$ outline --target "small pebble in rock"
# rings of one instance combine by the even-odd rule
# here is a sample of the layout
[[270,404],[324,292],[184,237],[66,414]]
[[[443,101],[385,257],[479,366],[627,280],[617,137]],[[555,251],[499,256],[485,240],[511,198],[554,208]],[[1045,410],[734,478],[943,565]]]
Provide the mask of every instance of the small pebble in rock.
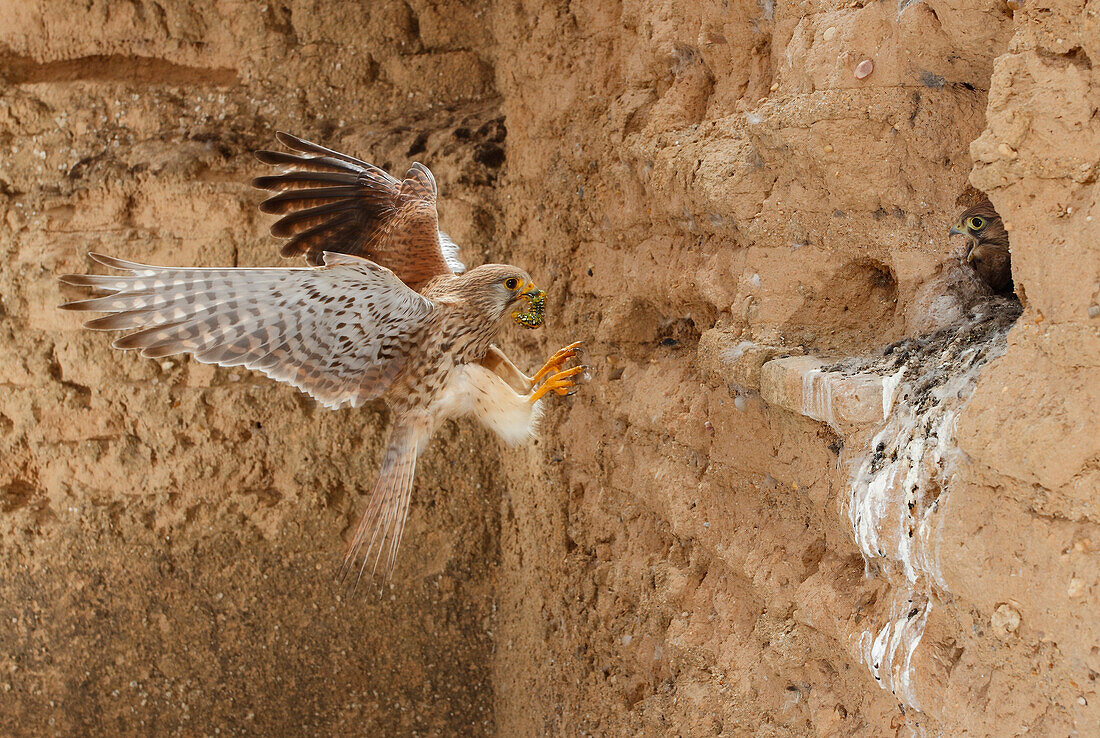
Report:
[[823,33],[823,39],[828,42],[832,40],[836,37],[837,33],[837,28],[830,26]]
[[777,82],[773,82],[771,86],[770,87],[770,91],[774,92],[778,90],[779,86]]
[[869,76],[873,72],[874,66],[873,61],[869,59],[865,59],[857,65],[854,71],[854,76],[858,79],[863,79]]
[[832,153],[834,149],[832,145],[830,144],[825,144],[823,148],[823,150],[827,153]]
[[1016,631],[1019,627],[1021,620],[1020,613],[1012,605],[1005,603],[1001,603],[994,611],[991,618],[991,625],[994,633],[1000,636],[1005,636]]

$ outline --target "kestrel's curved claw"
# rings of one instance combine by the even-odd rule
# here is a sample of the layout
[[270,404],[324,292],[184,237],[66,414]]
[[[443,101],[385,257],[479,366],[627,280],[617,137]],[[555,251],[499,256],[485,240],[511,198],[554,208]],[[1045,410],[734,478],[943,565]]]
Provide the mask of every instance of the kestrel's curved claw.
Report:
[[573,378],[587,371],[587,367],[582,365],[555,373],[541,386],[528,396],[528,402],[533,404],[549,392],[553,391],[560,395],[567,395],[577,384],[577,380]]
[[560,369],[561,365],[570,359],[578,355],[581,342],[577,341],[556,351],[546,362],[530,379],[532,386],[536,385],[544,376]]

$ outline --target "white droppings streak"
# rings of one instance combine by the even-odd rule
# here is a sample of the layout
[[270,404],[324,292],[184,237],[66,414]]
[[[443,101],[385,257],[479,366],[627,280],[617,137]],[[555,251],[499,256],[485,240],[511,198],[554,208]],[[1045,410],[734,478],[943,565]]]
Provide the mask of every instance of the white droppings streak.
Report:
[[[959,364],[972,364],[963,374],[947,377],[941,386],[929,388],[919,377],[907,382],[897,398],[899,387],[884,393],[885,424],[872,439],[869,451],[859,462],[850,487],[848,514],[857,542],[865,558],[901,568],[909,582],[915,583],[920,575],[930,575],[942,586],[931,534],[937,512],[946,499],[950,484],[951,468],[961,455],[956,443],[956,425],[958,417],[973,391],[983,361],[974,362],[975,352],[967,351],[958,356]],[[827,409],[828,393],[817,393],[825,396],[814,398],[820,411]],[[911,404],[913,393],[922,391],[917,385],[924,387],[917,405]],[[900,372],[893,377],[900,386],[904,375]]]
[[720,357],[723,362],[732,364],[738,361],[747,350],[757,347],[759,344],[752,341],[741,341],[735,346],[726,349],[722,351]]
[[806,416],[825,423],[833,424],[832,384],[825,373],[818,369],[810,369],[803,374],[802,399],[802,413]]
[[903,366],[894,374],[883,378],[883,388],[882,401],[883,421],[888,418],[896,397],[897,391],[905,372],[905,367]]
[[[899,344],[874,370],[884,375],[882,405],[885,420],[865,445],[850,442],[848,460],[852,469],[846,502],[847,514],[856,542],[865,559],[868,572],[881,576],[893,584],[890,610],[885,623],[872,624],[858,636],[859,652],[880,686],[891,691],[904,703],[919,710],[912,662],[935,598],[949,593],[937,559],[945,507],[951,495],[955,469],[966,460],[957,443],[957,423],[975,389],[984,366],[1005,351],[1007,334],[1016,313],[1002,304],[992,303],[959,323],[940,332]],[[812,376],[804,387],[804,403],[817,415],[824,415],[830,398],[812,387]]]
[[864,660],[880,687],[889,690],[903,702],[917,710],[921,709],[914,682],[913,657],[922,638],[927,620],[932,608],[931,602],[927,601],[920,605],[914,604],[911,598],[900,598],[894,605],[895,615],[873,635],[870,631],[864,631],[860,639],[860,649]]

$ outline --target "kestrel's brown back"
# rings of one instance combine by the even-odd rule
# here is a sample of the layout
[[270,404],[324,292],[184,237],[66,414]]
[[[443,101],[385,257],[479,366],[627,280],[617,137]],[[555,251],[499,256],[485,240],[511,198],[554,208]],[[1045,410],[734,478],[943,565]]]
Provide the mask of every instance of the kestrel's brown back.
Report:
[[309,263],[319,265],[324,252],[338,252],[366,258],[393,271],[398,278],[417,292],[436,276],[462,273],[465,269],[457,257],[458,247],[438,229],[435,180],[429,169],[415,162],[401,181],[369,163],[279,131],[276,138],[294,153],[260,150],[256,156],[265,163],[283,167],[281,174],[256,178],[253,186],[278,193],[261,203],[261,211],[283,216],[270,228],[273,235],[290,239],[281,249],[284,256],[304,255]]

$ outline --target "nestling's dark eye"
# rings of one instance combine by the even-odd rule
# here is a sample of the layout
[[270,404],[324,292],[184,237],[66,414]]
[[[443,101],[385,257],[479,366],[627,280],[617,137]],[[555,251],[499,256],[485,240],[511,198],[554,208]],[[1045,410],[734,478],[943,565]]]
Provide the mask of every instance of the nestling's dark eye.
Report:
[[506,279],[505,278],[504,283],[505,287],[510,290],[516,290],[519,286],[520,280],[514,277],[510,277]]
[[978,230],[982,229],[985,224],[984,219],[978,216],[973,216],[967,219],[967,225],[970,229],[974,230]]

